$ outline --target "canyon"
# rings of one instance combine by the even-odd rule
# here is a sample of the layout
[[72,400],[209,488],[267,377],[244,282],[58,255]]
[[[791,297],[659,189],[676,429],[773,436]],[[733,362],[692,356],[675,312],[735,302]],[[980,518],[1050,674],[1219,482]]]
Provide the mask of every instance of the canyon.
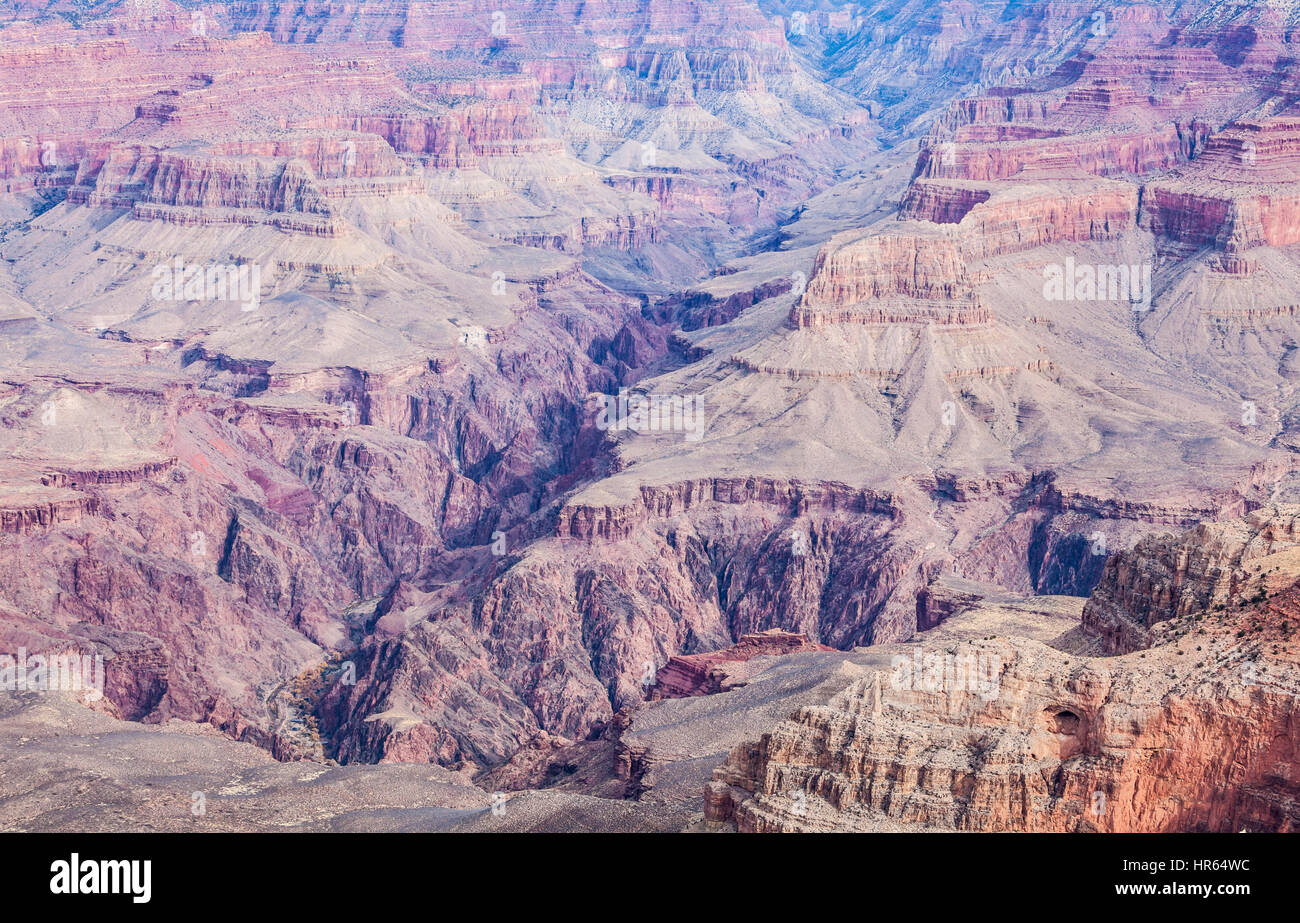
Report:
[[1282,4],[822,3],[814,10],[775,0],[597,2],[53,3],[0,2],[0,651],[103,658],[103,696],[0,690],[0,727],[23,745],[0,754],[3,829],[1289,831],[1297,828],[1295,606],[1300,248],[1300,15]]

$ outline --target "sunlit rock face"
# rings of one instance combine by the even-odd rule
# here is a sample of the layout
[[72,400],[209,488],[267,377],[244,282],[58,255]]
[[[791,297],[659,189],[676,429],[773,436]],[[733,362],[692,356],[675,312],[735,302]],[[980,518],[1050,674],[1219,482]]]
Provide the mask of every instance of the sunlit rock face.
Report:
[[[750,831],[946,829],[973,831],[1111,831],[1116,832],[1294,830],[1300,817],[1291,765],[1298,743],[1293,727],[1298,703],[1295,667],[1296,506],[1262,508],[1245,519],[1203,526],[1182,535],[1148,539],[1112,560],[1083,612],[1083,627],[1047,643],[1020,639],[942,641],[894,656],[892,666],[858,680],[822,706],[801,708],[763,737],[735,748],[709,785],[708,815]],[[1088,635],[1114,656],[1081,656],[1066,649]]]

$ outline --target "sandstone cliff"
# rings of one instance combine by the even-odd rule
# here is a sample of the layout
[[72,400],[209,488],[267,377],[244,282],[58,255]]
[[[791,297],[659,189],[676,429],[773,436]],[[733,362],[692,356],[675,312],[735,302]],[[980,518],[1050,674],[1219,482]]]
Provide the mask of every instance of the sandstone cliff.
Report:
[[[1157,636],[1148,649],[1118,657],[1074,656],[1039,642],[1001,640],[924,643],[895,655],[892,667],[855,682],[824,706],[803,708],[760,740],[737,747],[713,777],[705,810],[714,821],[733,820],[743,831],[936,829],[1050,831],[1295,830],[1300,819],[1294,764],[1298,697],[1293,637],[1300,605],[1300,573],[1293,541],[1296,507],[1274,507],[1234,522],[1194,530],[1177,539],[1149,540],[1111,564],[1089,603],[1085,630],[1118,622],[1154,625]],[[1245,599],[1223,594],[1253,581],[1262,591]],[[1108,628],[1102,642],[1114,650],[1118,633]]]

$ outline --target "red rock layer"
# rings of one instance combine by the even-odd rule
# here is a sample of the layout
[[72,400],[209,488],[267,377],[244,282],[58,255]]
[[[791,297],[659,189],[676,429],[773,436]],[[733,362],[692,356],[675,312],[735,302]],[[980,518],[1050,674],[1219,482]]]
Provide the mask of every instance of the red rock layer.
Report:
[[721,650],[673,657],[662,667],[656,671],[654,684],[646,695],[648,700],[689,697],[712,694],[724,691],[740,681],[734,674],[736,665],[745,663],[757,657],[776,656],[807,650],[834,650],[829,647],[811,642],[805,635],[772,629],[764,632],[743,635],[737,643]]
[[[1300,557],[1295,540],[1296,507],[1262,510],[1244,520],[1205,526],[1176,540],[1151,540],[1113,561],[1090,603],[1089,625],[1159,626],[1159,637],[1142,653],[1113,659],[1071,656],[1032,641],[976,641],[930,645],[895,657],[892,668],[856,682],[825,706],[802,708],[768,735],[734,749],[705,794],[706,816],[746,831],[952,829],[971,831],[1293,831],[1300,828],[1296,755],[1300,750],[1300,696],[1293,639],[1300,610]],[[1248,589],[1250,595],[1208,609],[1204,603],[1235,588]],[[1107,640],[1118,649],[1130,648],[1136,639],[1108,629]]]
[[1245,252],[1260,246],[1280,247],[1300,242],[1300,119],[1289,117],[1236,123],[1209,139],[1202,154],[1190,165],[1168,177],[1152,181],[1145,190],[1142,225],[1168,242],[1193,248],[1209,246],[1224,254],[1225,266],[1231,267]]

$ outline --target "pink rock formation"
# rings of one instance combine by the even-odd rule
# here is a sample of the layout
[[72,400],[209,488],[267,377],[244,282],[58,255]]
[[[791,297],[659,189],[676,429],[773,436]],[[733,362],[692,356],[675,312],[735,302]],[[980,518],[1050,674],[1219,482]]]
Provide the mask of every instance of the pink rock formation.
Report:
[[834,650],[828,646],[812,643],[805,635],[772,629],[765,632],[742,635],[738,642],[730,647],[705,653],[674,656],[656,672],[654,685],[649,689],[647,700],[687,697],[722,692],[742,681],[743,670],[737,670],[738,666],[758,657],[782,655],[805,650]]
[[[1296,830],[1300,817],[1293,771],[1299,698],[1293,637],[1300,598],[1294,529],[1297,510],[1290,507],[1261,510],[1244,520],[1202,527],[1175,540],[1150,541],[1112,563],[1089,604],[1085,627],[1102,627],[1108,648],[1131,651],[1133,640],[1114,625],[1155,625],[1158,635],[1143,652],[1111,659],[1073,656],[1035,642],[982,641],[931,645],[923,656],[896,655],[893,668],[856,682],[824,707],[805,707],[757,742],[736,747],[704,795],[707,816],[747,831],[949,829],[976,831],[1049,831]],[[1245,593],[1211,609],[1204,603],[1230,586]],[[1172,571],[1186,592],[1157,583]]]

